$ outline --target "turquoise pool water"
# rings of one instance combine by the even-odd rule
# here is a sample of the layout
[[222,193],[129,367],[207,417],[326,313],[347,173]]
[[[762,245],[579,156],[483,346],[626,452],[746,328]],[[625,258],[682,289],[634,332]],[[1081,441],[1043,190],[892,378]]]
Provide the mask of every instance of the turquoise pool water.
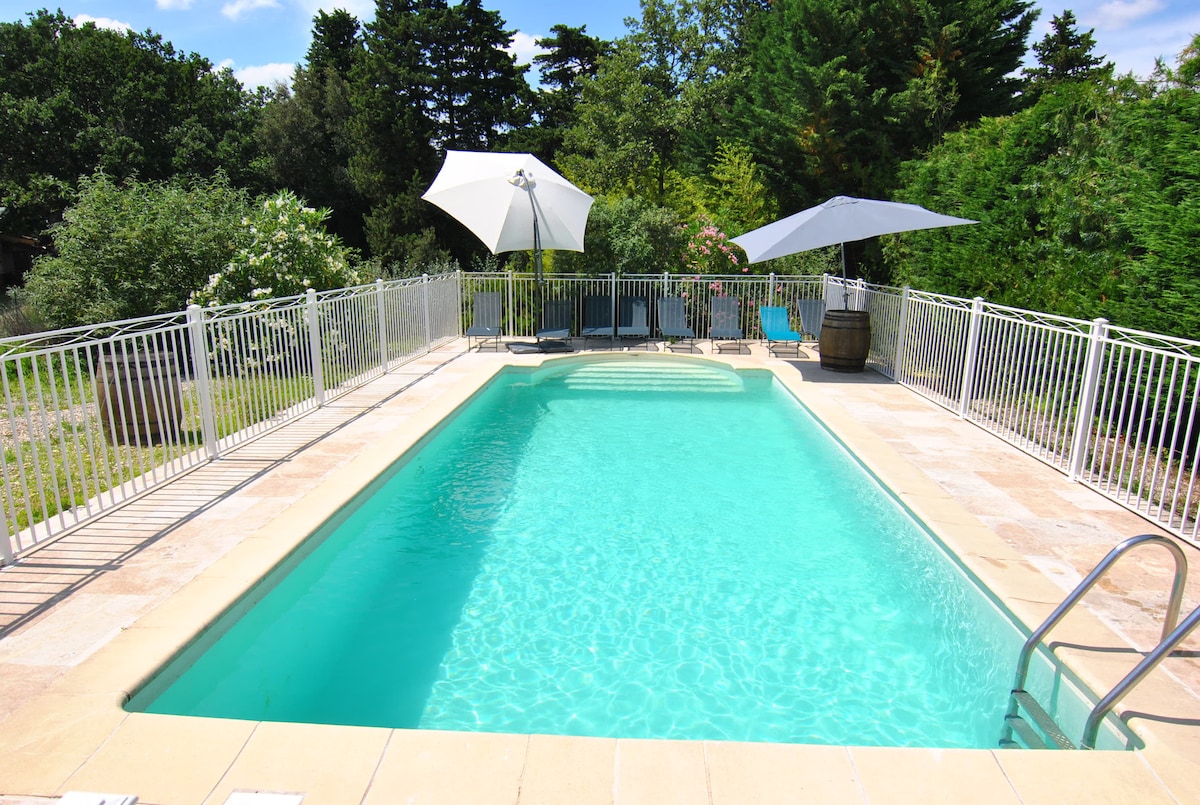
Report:
[[306,557],[287,567],[135,697],[130,710],[218,717],[417,728],[627,737],[995,748],[1021,637],[933,541],[767,373],[747,374],[646,359],[630,363],[561,361],[553,371],[504,373],[414,455],[405,460],[335,528],[320,531]]

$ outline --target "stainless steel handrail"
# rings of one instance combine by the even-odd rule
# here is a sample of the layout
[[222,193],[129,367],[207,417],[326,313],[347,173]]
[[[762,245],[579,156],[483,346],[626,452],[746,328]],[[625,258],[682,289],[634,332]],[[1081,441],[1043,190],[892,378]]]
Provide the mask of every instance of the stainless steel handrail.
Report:
[[[1180,546],[1168,537],[1152,534],[1143,534],[1126,539],[1114,547],[1031,635],[1021,649],[1012,690],[1013,694],[1024,690],[1033,653],[1036,647],[1079,601],[1104,575],[1118,559],[1130,550],[1145,544],[1162,544],[1175,558],[1175,575],[1159,647],[1150,655],[1097,705],[1087,723],[1092,730],[1091,738],[1093,742],[1101,719],[1129,689],[1165,657],[1174,646],[1170,646],[1150,665],[1142,670],[1143,666],[1174,638],[1187,577],[1187,558]],[[1017,715],[1019,704],[1015,696],[1010,696],[1003,738],[1010,741],[1012,736],[1008,720]],[[1182,641],[1196,624],[1197,612],[1193,612],[1181,629],[1192,624],[1175,642]],[[1107,708],[1096,718],[1096,711],[1107,702]],[[1085,742],[1088,736],[1085,728]]]
[[1200,623],[1200,607],[1198,607],[1167,637],[1149,654],[1094,707],[1086,722],[1080,747],[1086,749],[1093,749],[1102,720],[1115,705],[1145,676],[1166,658]]

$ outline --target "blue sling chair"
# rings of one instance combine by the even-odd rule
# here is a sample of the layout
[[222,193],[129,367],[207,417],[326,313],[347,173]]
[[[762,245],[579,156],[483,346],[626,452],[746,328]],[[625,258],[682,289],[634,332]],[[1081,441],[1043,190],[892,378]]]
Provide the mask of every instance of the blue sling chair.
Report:
[[787,309],[783,307],[771,306],[760,306],[759,311],[763,337],[767,340],[768,350],[774,355],[778,350],[785,349],[793,350],[795,355],[799,355],[799,346],[802,339],[801,334],[792,329],[788,319]]

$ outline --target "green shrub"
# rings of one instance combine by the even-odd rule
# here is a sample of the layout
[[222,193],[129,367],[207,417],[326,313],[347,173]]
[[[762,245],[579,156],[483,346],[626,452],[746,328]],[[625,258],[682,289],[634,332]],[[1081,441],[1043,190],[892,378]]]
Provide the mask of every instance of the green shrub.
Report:
[[236,224],[246,214],[249,203],[244,193],[231,187],[223,174],[210,179],[115,183],[101,171],[83,181],[76,201],[65,212],[63,221],[54,227],[54,253],[37,259],[16,296],[50,329],[166,313],[184,309],[190,295],[234,256],[239,235]]

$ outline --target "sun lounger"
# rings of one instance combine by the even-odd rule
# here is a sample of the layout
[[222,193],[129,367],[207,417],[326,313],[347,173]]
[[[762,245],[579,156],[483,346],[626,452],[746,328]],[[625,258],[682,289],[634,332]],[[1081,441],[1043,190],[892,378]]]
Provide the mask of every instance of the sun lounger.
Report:
[[658,321],[658,330],[661,338],[681,342],[687,341],[689,350],[694,349],[694,342],[696,337],[694,329],[686,324],[685,300],[681,298],[660,298],[657,303]]
[[744,334],[739,322],[739,314],[740,304],[738,299],[734,297],[714,297],[711,301],[711,316],[710,337],[717,352],[723,352],[727,347],[732,346],[740,352],[741,344]]
[[499,345],[501,310],[501,294],[497,292],[476,292],[473,298],[472,314],[473,318],[472,325],[464,332],[468,339],[468,349],[470,349],[472,337],[480,339],[478,345],[480,349],[487,341],[494,341],[498,351]]
[[801,334],[811,335],[814,340],[819,340],[821,328],[825,313],[825,303],[823,299],[805,299],[797,302],[801,323]]
[[781,349],[792,349],[798,356],[800,343],[802,339],[800,334],[791,328],[786,308],[773,306],[760,306],[759,311],[763,336],[767,341],[769,351],[774,354]]
[[610,296],[586,296],[584,300],[584,318],[580,333],[583,338],[607,338],[611,341],[614,337],[614,331],[612,315],[612,301]]
[[632,297],[621,296],[618,302],[618,316],[617,337],[622,339],[629,338],[638,338],[646,342],[648,350],[649,346],[650,327],[648,321],[648,305],[647,298],[642,296]]
[[544,303],[542,313],[542,325],[535,334],[538,341],[545,339],[563,340],[570,337],[570,331],[572,315],[572,300],[564,299],[550,299]]

